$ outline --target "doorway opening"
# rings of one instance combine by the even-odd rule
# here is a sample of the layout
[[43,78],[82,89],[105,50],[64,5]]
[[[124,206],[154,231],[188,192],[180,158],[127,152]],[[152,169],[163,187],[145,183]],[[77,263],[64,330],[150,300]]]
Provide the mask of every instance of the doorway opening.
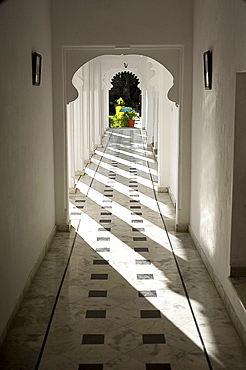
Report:
[[109,113],[110,115],[114,114],[115,110],[114,106],[116,102],[119,98],[123,99],[127,107],[131,107],[138,112],[141,117],[141,91],[138,86],[140,82],[137,76],[130,72],[123,71],[125,72],[120,72],[115,75],[111,81],[111,83],[113,86],[109,91]]
[[[68,175],[70,192],[76,191],[76,177],[82,175],[85,167],[97,147],[101,146],[102,138],[108,129],[108,121],[110,100],[109,93],[112,87],[112,78],[118,74],[129,73],[133,76],[137,76],[137,86],[140,91],[142,129],[147,131],[147,145],[153,149],[158,162],[159,176],[157,184],[158,191],[169,192],[179,214],[182,207],[177,206],[179,199],[179,136],[180,129],[179,98],[179,83],[180,69],[178,69],[180,53],[173,49],[167,60],[170,64],[170,56],[173,52],[174,68],[179,71],[174,85],[175,76],[159,62],[151,57],[137,54],[123,55],[101,55],[91,59],[75,70],[72,79],[72,90],[69,84],[66,89],[67,93],[67,108],[66,112],[67,132]],[[77,100],[70,99],[72,95],[77,95]],[[175,101],[170,100],[169,96],[175,97]],[[65,75],[69,76],[70,72]]]

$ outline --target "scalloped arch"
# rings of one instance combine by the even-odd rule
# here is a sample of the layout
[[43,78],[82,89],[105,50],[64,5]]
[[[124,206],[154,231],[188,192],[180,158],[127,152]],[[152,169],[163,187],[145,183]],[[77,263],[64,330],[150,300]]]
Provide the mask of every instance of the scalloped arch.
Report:
[[110,82],[113,86],[113,81],[120,75],[124,74],[128,74],[131,75],[136,78],[138,82],[137,85],[141,84],[140,83],[140,80],[138,76],[132,72],[128,71],[122,71],[124,72],[120,72],[116,73],[111,79]]

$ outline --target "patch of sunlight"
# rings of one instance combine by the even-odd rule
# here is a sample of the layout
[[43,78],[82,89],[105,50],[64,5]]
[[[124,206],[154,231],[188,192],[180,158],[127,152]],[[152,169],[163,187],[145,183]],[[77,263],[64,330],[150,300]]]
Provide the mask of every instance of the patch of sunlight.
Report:
[[[137,291],[141,290],[142,285],[136,278],[136,266],[131,263],[137,259],[146,260],[140,253],[136,252],[130,247],[110,232],[106,230],[103,234],[106,237],[110,237],[110,240],[105,242],[100,242],[100,248],[106,247],[110,248],[110,252],[100,252],[97,239],[98,231],[102,226],[81,210],[80,223],[77,231],[78,235],[84,239],[86,243],[100,255],[104,259],[108,260],[111,267],[118,273]],[[180,320],[179,315],[170,308],[163,307],[163,294],[158,294],[155,298],[147,297],[144,298],[149,301],[152,306],[161,311],[161,313],[191,341],[200,349],[202,350],[203,348],[196,330],[188,302],[184,294],[177,293],[169,287],[173,283],[165,274],[165,272],[158,268],[153,263],[148,267],[148,272],[159,278],[158,279],[159,283],[157,281],[153,280],[148,281],[148,289],[156,290],[160,293],[160,289],[165,289],[165,296],[171,301],[176,302],[182,309],[182,317],[186,317],[187,326],[183,320]],[[169,250],[164,250],[169,254]],[[162,244],[160,248],[164,248]],[[95,194],[93,193],[93,199]],[[102,203],[100,200],[100,206]]]
[[152,151],[146,149],[142,149],[138,148],[133,150],[137,151],[135,152],[143,153],[150,156],[154,156],[153,155]]
[[[165,250],[166,249],[171,252],[171,247],[169,243],[165,229],[163,229],[148,221],[141,216],[135,215],[133,211],[126,208],[114,201],[109,204],[113,207],[110,210],[110,212],[126,223],[130,225],[136,229],[136,225],[133,225],[131,221],[133,214],[135,219],[144,221],[143,222],[141,227],[144,227],[145,231],[140,232],[162,246],[166,245],[165,246]],[[87,185],[83,183],[79,182],[77,186],[81,193],[86,194],[93,201],[102,206],[104,205],[103,200],[108,199],[108,198],[99,192],[91,188]],[[177,256],[183,260],[185,260],[182,254],[182,250],[181,253],[177,252]]]
[[[106,153],[100,151],[96,149],[95,152],[97,154],[106,158],[113,160],[117,159],[118,162],[127,166],[131,166],[130,163],[130,161],[122,159]],[[149,171],[147,167],[142,165],[136,164],[134,163],[137,169],[144,172],[149,173]],[[157,176],[158,175],[157,170],[150,169],[152,174]]]
[[121,150],[113,148],[109,146],[108,145],[107,149],[121,153],[127,155],[134,155],[134,158],[136,158],[146,161],[154,163],[156,163],[156,161],[154,159],[148,158],[144,156],[137,155],[134,153]]
[[[159,208],[158,208],[156,200],[138,191],[137,194],[139,194],[138,200],[141,201],[138,203],[140,203],[151,209],[156,212],[159,213]],[[108,179],[109,178],[93,170],[86,167],[85,172],[91,177],[104,184],[107,182]],[[127,193],[130,189],[132,189],[127,186],[120,183],[121,182],[114,181],[114,189],[123,194],[127,197]],[[161,212],[165,217],[169,217],[168,214],[170,211],[168,206],[158,201],[158,202]],[[77,187],[79,188],[79,184],[81,184],[82,183],[77,183]],[[138,177],[134,177],[135,180]],[[128,196],[131,197],[130,193]],[[94,189],[89,189],[92,190]]]
[[[152,188],[152,184],[151,180],[146,179],[138,175],[134,177],[136,178],[136,180],[143,185],[147,187]],[[129,178],[129,172],[128,172],[124,170],[119,169],[121,168],[117,168],[117,174],[121,175],[122,177]],[[112,169],[111,165],[101,161],[100,166],[100,167],[104,168],[108,170],[114,171],[116,169],[114,168]],[[92,163],[99,164],[100,161],[92,157],[91,160]]]
[[128,136],[126,135],[113,132],[112,131],[112,135],[119,136],[127,138],[131,138],[131,136]]

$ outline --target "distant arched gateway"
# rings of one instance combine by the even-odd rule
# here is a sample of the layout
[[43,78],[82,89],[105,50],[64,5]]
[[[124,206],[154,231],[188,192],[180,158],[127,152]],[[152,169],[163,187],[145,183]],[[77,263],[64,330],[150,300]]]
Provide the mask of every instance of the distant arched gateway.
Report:
[[133,108],[141,114],[141,91],[138,86],[140,82],[139,78],[131,72],[125,71],[118,73],[112,78],[111,83],[113,86],[111,90],[109,90],[109,110],[110,114],[114,114],[114,101],[121,97],[125,101],[125,105]]

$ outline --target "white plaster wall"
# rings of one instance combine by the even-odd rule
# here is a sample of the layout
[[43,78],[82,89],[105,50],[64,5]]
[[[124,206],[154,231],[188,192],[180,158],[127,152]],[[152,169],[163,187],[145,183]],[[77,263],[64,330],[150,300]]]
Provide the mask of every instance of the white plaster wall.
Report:
[[[182,154],[180,156],[180,176],[182,183],[182,189],[178,192],[182,194],[180,208],[179,223],[187,225],[189,220],[190,188],[190,133],[191,111],[192,55],[192,36],[193,2],[181,0],[133,0],[125,0],[123,5],[117,1],[107,0],[92,0],[88,1],[82,0],[52,0],[53,54],[54,119],[55,145],[56,211],[56,220],[59,225],[68,222],[68,215],[66,197],[67,180],[63,178],[66,170],[66,153],[64,139],[65,126],[64,111],[65,101],[63,84],[66,80],[65,71],[74,66],[73,73],[83,64],[94,57],[105,54],[105,46],[110,45],[169,45],[184,46],[184,64],[179,67],[184,69],[182,85],[184,90],[182,105],[182,118],[183,126],[181,132]],[[76,58],[75,48],[81,46],[103,46],[101,50],[83,50],[79,62]],[[158,61],[163,60],[163,51],[157,51],[153,49],[149,55]],[[75,47],[74,52],[70,51],[63,55],[63,47]],[[131,17],[126,17],[120,14],[126,9],[131,11]],[[122,49],[115,49],[114,54],[122,54]],[[180,52],[176,50],[178,60]],[[135,51],[126,50],[128,54]],[[172,56],[170,51],[170,61]]]
[[[223,286],[232,301],[233,299],[228,279],[229,271],[232,195],[233,157],[234,135],[235,96],[236,71],[246,69],[246,3],[240,0],[196,0],[194,10],[194,28],[193,93],[192,136],[192,160],[191,219],[190,224],[193,232],[211,266],[220,285]],[[211,91],[206,91],[203,86],[203,52],[209,49],[213,51],[213,78]]]
[[[0,152],[1,156],[0,167],[0,192],[1,204],[0,219],[1,231],[0,264],[0,336],[38,258],[55,225],[54,199],[54,179],[52,101],[51,68],[51,53],[50,0],[10,0],[0,4],[0,127]],[[42,83],[40,87],[32,86],[32,54],[35,50],[43,56],[42,71]]]

